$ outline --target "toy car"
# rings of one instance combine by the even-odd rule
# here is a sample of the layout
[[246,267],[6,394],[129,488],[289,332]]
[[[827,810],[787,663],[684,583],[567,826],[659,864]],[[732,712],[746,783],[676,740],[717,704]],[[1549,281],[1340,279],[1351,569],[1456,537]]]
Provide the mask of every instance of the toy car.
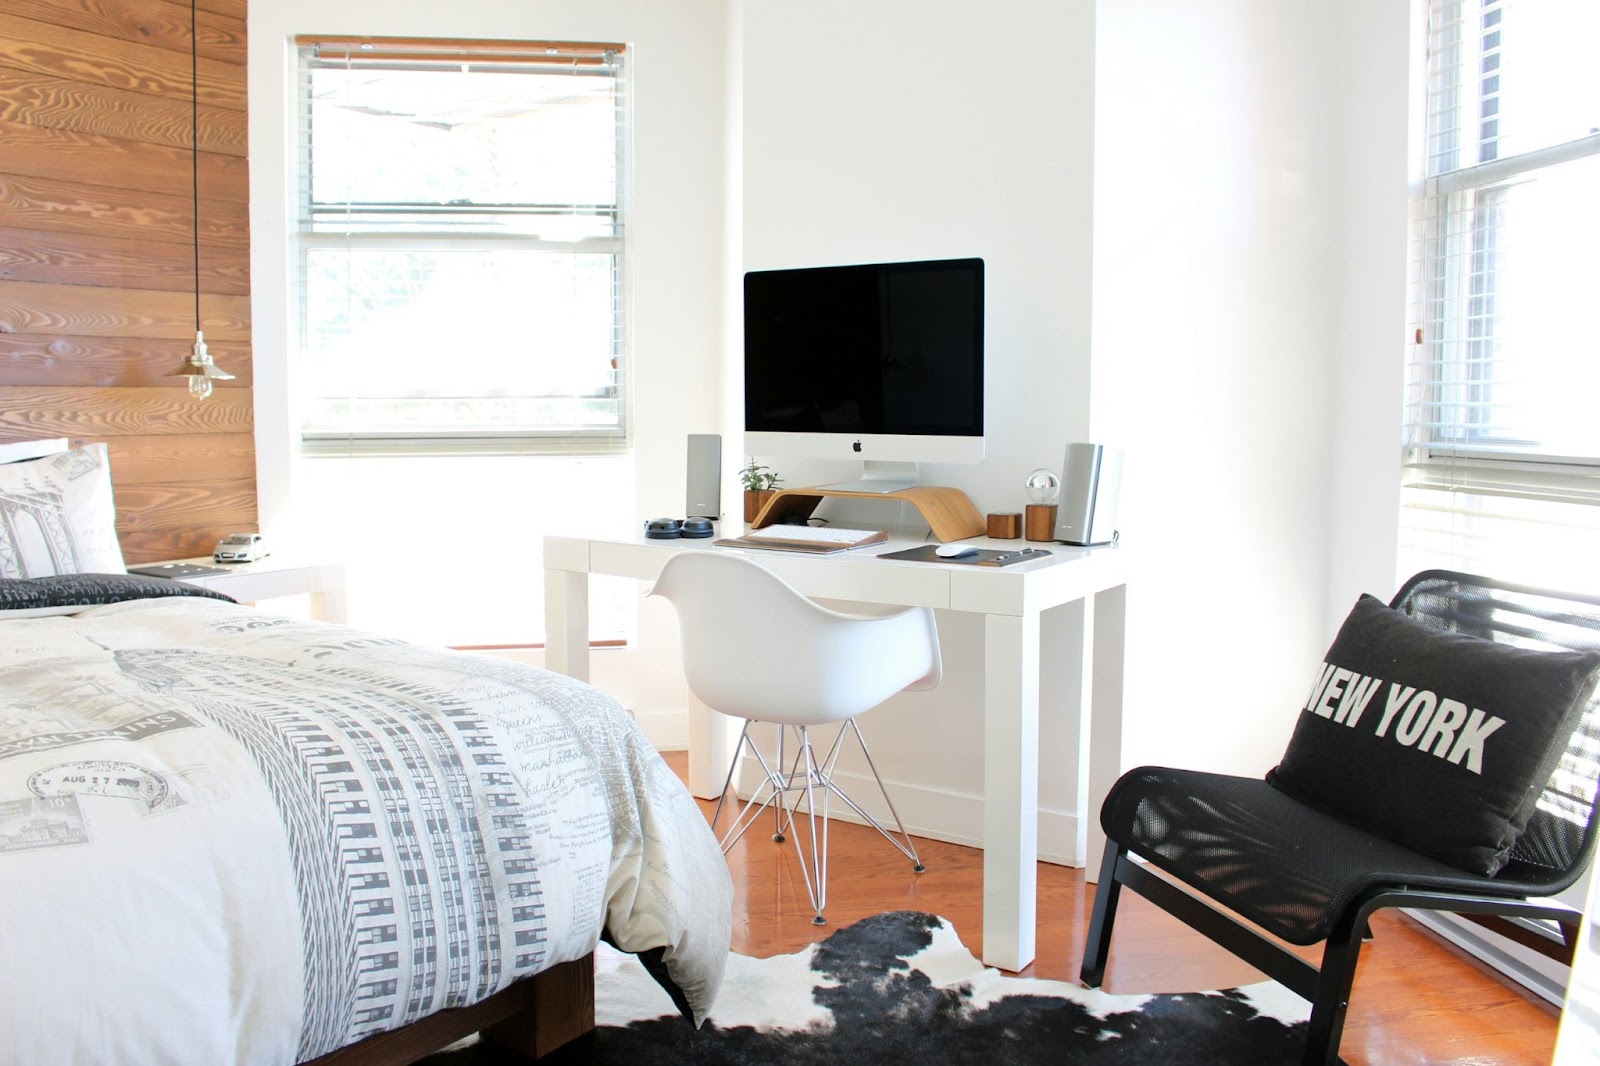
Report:
[[262,559],[270,553],[261,535],[256,533],[233,533],[222,539],[215,548],[213,557],[215,562],[248,562]]

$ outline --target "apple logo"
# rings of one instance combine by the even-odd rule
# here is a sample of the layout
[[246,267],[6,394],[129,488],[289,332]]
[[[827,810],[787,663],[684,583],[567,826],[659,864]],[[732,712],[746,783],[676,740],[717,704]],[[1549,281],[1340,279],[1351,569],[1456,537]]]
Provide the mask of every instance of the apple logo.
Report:
[[858,453],[862,452],[862,442],[859,440],[855,440],[852,445],[853,452]]

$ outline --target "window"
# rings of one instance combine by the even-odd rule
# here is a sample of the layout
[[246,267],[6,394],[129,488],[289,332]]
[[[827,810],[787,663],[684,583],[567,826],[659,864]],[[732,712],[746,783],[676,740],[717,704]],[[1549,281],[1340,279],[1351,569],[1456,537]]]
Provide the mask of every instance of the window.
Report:
[[1600,7],[1591,0],[1429,0],[1425,127],[1421,179],[1413,197],[1412,309],[1416,329],[1408,370],[1407,429],[1401,548],[1403,573],[1438,564],[1572,588],[1577,564],[1587,574],[1600,528],[1600,420],[1593,411],[1600,394],[1600,194],[1600,67],[1591,60],[1600,39]]
[[[305,461],[295,465],[294,504],[323,546],[346,560],[351,623],[434,644],[524,647],[542,642],[540,555],[542,537],[631,522],[634,470],[627,434],[625,302],[628,112],[623,45],[541,42],[299,38],[298,207],[291,234],[299,345],[292,388]],[[634,587],[597,590],[591,633],[601,641],[624,640],[634,627]]]
[[301,38],[298,248],[301,355],[297,386],[301,437],[306,452],[621,451],[626,443],[624,300],[625,84],[622,45],[524,42]]

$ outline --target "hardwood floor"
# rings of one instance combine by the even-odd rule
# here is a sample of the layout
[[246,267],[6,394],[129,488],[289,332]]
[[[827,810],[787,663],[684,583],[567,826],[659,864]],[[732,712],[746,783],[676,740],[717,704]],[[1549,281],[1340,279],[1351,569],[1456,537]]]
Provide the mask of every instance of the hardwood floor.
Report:
[[[1374,940],[1363,950],[1340,1053],[1349,1066],[1428,1063],[1467,1066],[1543,1066],[1551,1061],[1559,1015],[1552,1007],[1394,911],[1384,911],[1373,922]],[[916,843],[928,872],[914,875],[903,857],[868,828],[835,821],[831,830],[827,926],[815,926],[792,846],[772,843],[769,831],[753,831],[728,854],[735,887],[733,950],[757,957],[794,952],[863,917],[888,910],[913,909],[939,914],[951,921],[971,951],[982,955],[981,851],[919,838]],[[1114,993],[1195,991],[1253,983],[1264,977],[1130,892],[1123,893],[1104,990]],[[1094,890],[1077,870],[1040,863],[1038,898],[1038,959],[1024,975],[1075,983]],[[682,753],[667,753],[667,762],[682,776],[686,761]],[[1305,952],[1313,961],[1320,957],[1315,947]],[[712,804],[701,804],[709,820]]]

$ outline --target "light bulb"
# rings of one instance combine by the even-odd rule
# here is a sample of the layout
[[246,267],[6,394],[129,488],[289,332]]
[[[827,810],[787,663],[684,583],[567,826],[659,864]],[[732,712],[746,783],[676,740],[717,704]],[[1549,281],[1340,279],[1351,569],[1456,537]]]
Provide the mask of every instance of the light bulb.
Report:
[[188,382],[188,388],[190,395],[196,399],[204,399],[210,396],[213,390],[213,385],[210,378],[201,374],[189,375]]
[[1029,502],[1036,505],[1051,505],[1056,503],[1059,497],[1060,483],[1058,476],[1051,470],[1046,468],[1040,468],[1033,471],[1028,477],[1025,483],[1026,491]]

